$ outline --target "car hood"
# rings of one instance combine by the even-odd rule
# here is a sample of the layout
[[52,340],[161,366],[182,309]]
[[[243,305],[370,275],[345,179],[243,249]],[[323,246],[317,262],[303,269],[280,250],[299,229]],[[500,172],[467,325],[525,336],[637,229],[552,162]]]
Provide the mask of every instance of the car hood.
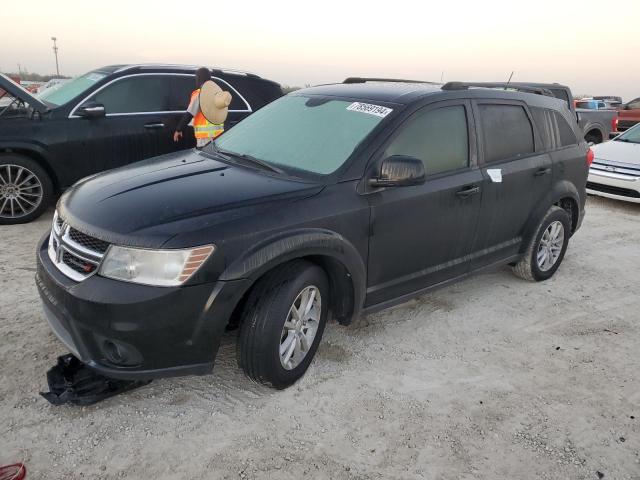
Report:
[[62,218],[78,230],[111,243],[151,248],[158,248],[176,235],[262,213],[286,203],[314,195],[323,189],[323,185],[282,176],[272,176],[268,173],[248,167],[227,164],[196,150],[188,150],[150,159],[83,179],[70,188],[59,200],[58,209]]
[[38,99],[21,86],[12,80],[4,74],[0,74],[0,89],[4,90],[14,97],[25,102],[40,113],[43,113],[49,109],[47,105]]
[[613,162],[640,165],[640,144],[614,140],[596,145],[592,147],[596,160],[612,161]]

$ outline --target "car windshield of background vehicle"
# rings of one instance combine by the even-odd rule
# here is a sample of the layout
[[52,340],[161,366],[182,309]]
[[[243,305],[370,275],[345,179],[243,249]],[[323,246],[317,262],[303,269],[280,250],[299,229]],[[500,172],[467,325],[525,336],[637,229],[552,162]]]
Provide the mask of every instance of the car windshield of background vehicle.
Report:
[[84,92],[106,76],[105,74],[96,72],[91,72],[74,79],[64,84],[58,88],[44,90],[41,94],[37,94],[37,98],[52,105],[57,106],[63,105]]
[[636,143],[640,144],[640,124],[639,124],[628,130],[616,138],[615,140],[620,141],[631,143]]
[[275,166],[323,175],[331,174],[341,167],[363,140],[393,109],[382,106],[371,104],[297,95],[284,97],[259,110],[225,133],[214,142],[220,150],[233,154],[251,156]]

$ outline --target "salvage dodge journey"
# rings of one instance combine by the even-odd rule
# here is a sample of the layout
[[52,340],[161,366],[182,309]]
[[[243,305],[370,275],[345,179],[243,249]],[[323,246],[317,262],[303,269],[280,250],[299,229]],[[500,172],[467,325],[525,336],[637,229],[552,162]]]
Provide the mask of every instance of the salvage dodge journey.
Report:
[[39,243],[36,281],[49,325],[65,345],[91,369],[110,378],[136,380],[211,372],[223,332],[238,329],[237,361],[251,380],[285,389],[303,375],[314,357],[329,317],[346,326],[360,314],[384,308],[489,266],[509,264],[518,276],[535,282],[550,278],[562,262],[570,237],[578,230],[584,214],[585,187],[592,154],[566,104],[541,87],[453,82],[444,84],[383,79],[348,78],[344,83],[302,89],[275,101],[243,120],[204,149],[176,152],[87,177],[74,185],[59,199],[51,231]]

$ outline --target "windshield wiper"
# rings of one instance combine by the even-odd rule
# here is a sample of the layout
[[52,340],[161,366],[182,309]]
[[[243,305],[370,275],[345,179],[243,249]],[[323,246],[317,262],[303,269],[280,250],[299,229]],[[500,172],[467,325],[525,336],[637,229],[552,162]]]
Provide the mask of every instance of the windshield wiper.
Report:
[[261,167],[264,169],[269,170],[276,173],[282,174],[286,173],[281,169],[276,167],[269,163],[250,155],[246,154],[242,154],[219,149],[215,144],[213,148],[214,148],[216,152],[221,154],[226,155],[237,158]]

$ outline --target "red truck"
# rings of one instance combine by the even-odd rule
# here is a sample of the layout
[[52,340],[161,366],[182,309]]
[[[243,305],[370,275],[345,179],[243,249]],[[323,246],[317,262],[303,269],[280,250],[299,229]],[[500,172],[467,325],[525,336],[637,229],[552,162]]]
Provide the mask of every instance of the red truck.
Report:
[[618,126],[617,131],[622,132],[630,128],[636,124],[640,122],[640,97],[638,97],[625,104],[619,109],[618,122]]

